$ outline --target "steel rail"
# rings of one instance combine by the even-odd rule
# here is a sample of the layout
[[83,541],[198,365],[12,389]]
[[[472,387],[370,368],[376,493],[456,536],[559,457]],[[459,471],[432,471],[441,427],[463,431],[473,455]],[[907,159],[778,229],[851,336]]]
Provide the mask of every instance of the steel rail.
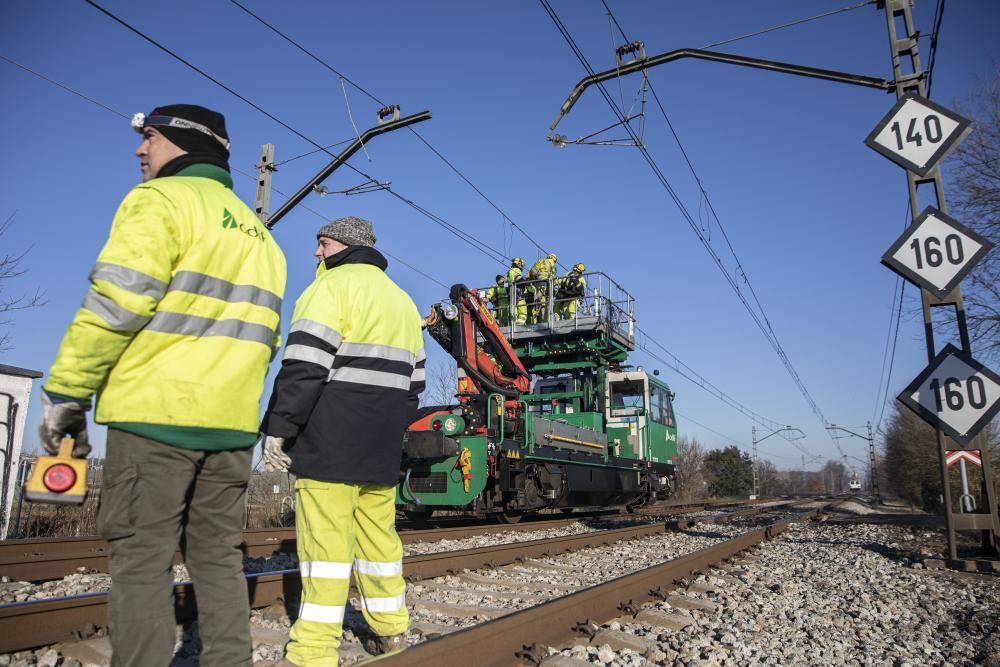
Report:
[[465,667],[474,655],[477,667],[503,667],[519,663],[519,656],[531,651],[533,644],[556,646],[571,640],[576,626],[586,619],[604,620],[622,614],[626,609],[637,613],[642,603],[663,598],[673,583],[776,536],[794,522],[810,518],[843,501],[836,501],[826,506],[795,517],[782,520],[727,541],[643,570],[501,618],[416,645],[400,653],[384,657],[379,664],[388,667],[431,665],[438,667]]
[[[0,576],[5,576],[15,581],[39,582],[61,578],[74,573],[83,568],[88,571],[108,572],[107,542],[97,537],[72,537],[68,538],[43,538],[0,541]],[[405,522],[400,521],[399,533],[403,544],[449,539],[459,539],[495,532],[499,529],[496,524],[485,524],[480,521],[470,523],[467,518],[456,519],[461,525],[451,526],[443,525],[451,520],[443,518],[432,522],[433,528],[403,528]],[[265,557],[275,553],[295,553],[295,528],[287,528],[244,530],[244,551],[246,556],[254,558]],[[516,524],[502,525],[502,532],[519,532],[557,528],[571,524],[581,519],[615,515],[606,511],[574,513],[558,519],[541,518]],[[652,505],[639,513],[673,514],[710,508],[739,505],[730,501],[716,503],[696,503],[665,505],[661,508]],[[175,564],[183,564],[183,556],[178,549],[174,559]]]
[[[19,651],[86,636],[95,628],[105,626],[108,597],[105,592],[79,596],[32,601],[0,606],[0,653]],[[420,555],[404,558],[403,573],[410,580],[428,579],[462,570],[502,566],[530,558],[534,558],[656,534],[669,528],[664,523],[652,523],[571,536]],[[246,575],[251,608],[260,608],[297,599],[302,588],[298,569]],[[195,595],[191,582],[175,584],[175,614],[179,623],[195,617],[196,609]]]
[[[0,653],[18,651],[68,640],[106,624],[107,593],[97,593],[78,596],[24,602],[0,606]],[[403,575],[412,580],[431,578],[461,570],[507,565],[524,559],[545,556],[664,532],[666,528],[663,523],[648,524],[563,537],[420,555],[404,558]],[[248,589],[252,608],[259,608],[298,598],[301,587],[298,569],[247,575]],[[179,623],[192,618],[196,610],[192,583],[175,584],[175,613]]]

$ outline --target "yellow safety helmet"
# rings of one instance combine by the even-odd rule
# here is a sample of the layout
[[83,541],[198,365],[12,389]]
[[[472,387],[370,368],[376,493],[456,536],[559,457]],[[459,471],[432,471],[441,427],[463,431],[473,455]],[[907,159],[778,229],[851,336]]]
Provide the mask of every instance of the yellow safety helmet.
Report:
[[549,259],[553,261],[556,261],[557,259],[557,255],[554,253],[550,253],[547,255],[547,259]]
[[515,257],[512,261],[512,266],[515,266],[519,268],[524,268],[525,264],[523,259],[519,257]]
[[586,269],[585,265],[581,263],[577,263],[572,267],[572,271],[580,274],[584,273]]

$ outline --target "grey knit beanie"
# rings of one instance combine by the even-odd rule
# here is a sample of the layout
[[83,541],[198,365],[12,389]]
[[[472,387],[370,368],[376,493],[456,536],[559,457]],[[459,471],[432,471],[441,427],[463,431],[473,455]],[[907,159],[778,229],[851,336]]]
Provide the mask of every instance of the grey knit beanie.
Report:
[[353,216],[347,216],[335,220],[321,227],[317,233],[317,238],[326,237],[336,240],[349,246],[362,246],[371,247],[375,244],[376,240],[372,225],[369,221]]

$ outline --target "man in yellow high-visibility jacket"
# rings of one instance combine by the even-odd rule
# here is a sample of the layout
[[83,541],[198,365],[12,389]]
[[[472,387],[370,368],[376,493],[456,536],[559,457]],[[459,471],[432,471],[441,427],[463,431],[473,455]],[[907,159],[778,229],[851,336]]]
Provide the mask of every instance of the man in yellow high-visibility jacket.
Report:
[[523,269],[525,264],[522,258],[516,256],[512,261],[511,265],[506,274],[506,279],[509,289],[515,293],[510,297],[514,299],[514,307],[515,323],[519,325],[523,325],[527,322],[528,314],[527,288],[521,284]]
[[504,276],[498,274],[495,278],[495,284],[486,291],[485,297],[491,308],[494,318],[499,326],[507,326],[511,321],[510,289]]
[[567,275],[556,279],[555,284],[555,294],[554,311],[557,319],[575,319],[579,300],[585,298],[587,286],[586,279],[582,276],[586,269],[582,263],[576,263]]
[[550,253],[545,257],[537,260],[528,273],[529,280],[536,281],[533,286],[535,296],[534,303],[534,315],[531,319],[533,323],[548,323],[548,304],[550,296],[549,280],[556,278],[556,265],[557,257],[555,253]]
[[108,540],[112,581],[109,613],[114,667],[169,664],[177,637],[173,599],[173,557],[183,534],[185,561],[196,590],[203,666],[251,666],[252,660],[247,589],[242,560],[242,519],[264,380],[269,361],[279,344],[278,329],[286,276],[285,257],[269,232],[232,191],[224,116],[195,105],[169,105],[133,117],[133,127],[143,135],[137,152],[143,179],[123,200],[113,221],[109,237],[90,275],[90,289],[66,332],[44,388],[40,438],[47,451],[54,452],[64,434],[76,438],[75,456],[88,455],[85,412],[97,394],[96,422],[108,424],[107,447],[97,525],[100,536]]
[[292,664],[311,667],[336,667],[352,570],[361,598],[362,613],[375,636],[365,644],[371,653],[386,653],[406,648],[405,634],[409,621],[402,570],[402,545],[395,529],[395,497],[405,429],[415,419],[419,394],[424,388],[425,362],[421,316],[409,296],[384,273],[389,262],[374,247],[375,237],[370,222],[349,215],[325,226],[317,232],[317,277],[297,301],[282,362],[262,425],[265,462],[269,470],[289,468],[296,476],[296,543],[302,579],[302,599],[298,617],[290,632],[285,658]]

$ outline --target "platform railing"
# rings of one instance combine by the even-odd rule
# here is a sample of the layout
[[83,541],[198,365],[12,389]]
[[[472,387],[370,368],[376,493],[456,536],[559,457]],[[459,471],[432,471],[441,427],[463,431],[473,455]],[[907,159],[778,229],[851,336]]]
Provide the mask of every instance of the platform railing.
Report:
[[493,286],[476,289],[481,299],[488,304],[497,322],[511,340],[515,340],[519,334],[558,333],[579,330],[592,330],[599,327],[632,341],[635,336],[635,307],[634,298],[606,274],[595,272],[582,274],[587,286],[582,297],[558,298],[558,279],[516,281],[513,285],[505,285],[507,292],[507,306],[501,308],[498,299],[488,300],[489,291]]

